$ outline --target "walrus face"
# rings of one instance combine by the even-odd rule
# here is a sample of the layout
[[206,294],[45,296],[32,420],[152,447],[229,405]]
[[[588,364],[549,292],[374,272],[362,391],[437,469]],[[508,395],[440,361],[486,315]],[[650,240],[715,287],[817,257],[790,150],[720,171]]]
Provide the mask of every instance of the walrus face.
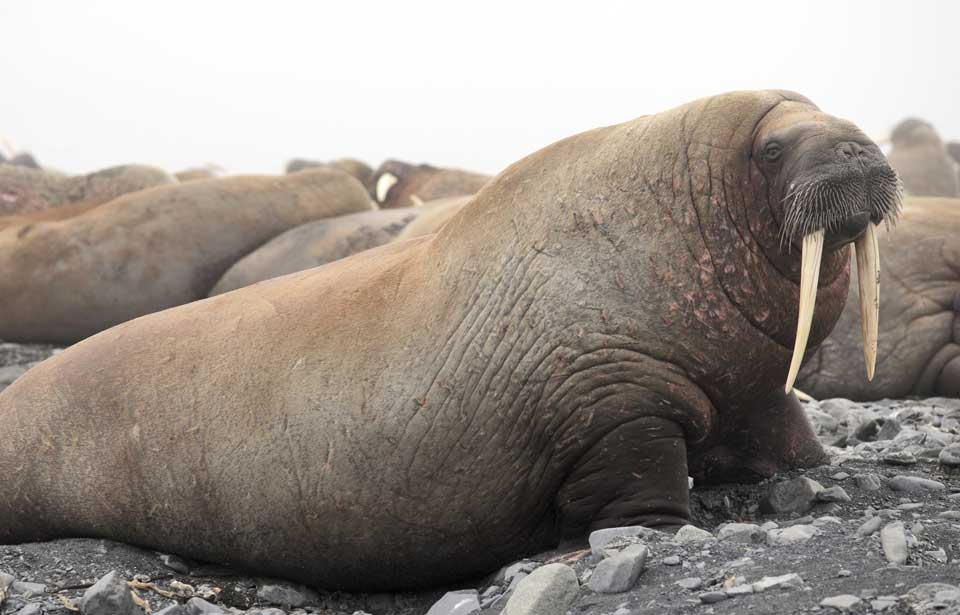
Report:
[[802,362],[813,319],[819,276],[824,249],[831,252],[855,241],[860,290],[862,327],[868,379],[872,379],[876,358],[879,300],[879,254],[877,246],[876,224],[894,221],[899,210],[901,189],[899,179],[877,145],[852,124],[821,113],[807,111],[775,115],[761,123],[754,140],[752,158],[766,182],[769,204],[780,221],[780,249],[788,252],[795,246],[801,249],[800,299],[796,340],[785,390],[790,393]]

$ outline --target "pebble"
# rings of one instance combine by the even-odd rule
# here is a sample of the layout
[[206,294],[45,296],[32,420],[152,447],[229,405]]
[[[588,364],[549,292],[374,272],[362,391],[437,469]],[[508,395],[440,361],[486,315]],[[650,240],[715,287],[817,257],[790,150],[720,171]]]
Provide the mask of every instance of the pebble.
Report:
[[709,532],[692,525],[685,525],[678,530],[674,536],[674,540],[679,543],[684,544],[698,543],[715,540],[714,536]]
[[817,495],[823,488],[822,484],[806,477],[797,477],[797,478],[775,484],[767,495],[760,501],[760,508],[762,512],[783,514],[794,513],[803,514],[810,510],[816,501]]
[[727,599],[730,597],[723,591],[711,591],[702,593],[698,596],[700,601],[703,603],[710,604],[722,601]]
[[772,589],[791,589],[803,587],[803,580],[796,572],[774,577],[764,577],[759,581],[752,584],[753,591],[758,593]]
[[752,584],[744,584],[731,587],[725,590],[728,596],[732,597],[754,593],[754,588]]
[[938,460],[940,464],[946,467],[960,467],[960,443],[946,445],[939,453]]
[[604,557],[604,548],[611,542],[620,538],[655,535],[658,531],[647,527],[641,526],[625,526],[623,527],[607,528],[591,532],[589,536],[589,542],[591,549],[591,553],[595,556]]
[[886,558],[888,562],[896,564],[902,564],[906,562],[908,553],[907,541],[903,523],[898,521],[894,521],[885,525],[881,531],[881,543]]
[[848,577],[852,575],[852,571],[845,569],[840,569],[837,574],[838,577]]
[[300,607],[309,604],[318,604],[320,601],[319,595],[314,591],[306,587],[280,582],[274,583],[265,583],[259,586],[257,590],[257,598],[263,601],[282,606],[291,607]]
[[934,491],[944,490],[946,488],[944,484],[938,481],[918,477],[903,475],[897,475],[887,481],[887,486],[894,491],[911,492]]
[[896,465],[900,466],[913,465],[917,463],[917,459],[915,455],[907,451],[892,451],[884,454],[881,459],[885,463],[891,465]]
[[728,523],[721,526],[717,532],[717,538],[721,541],[726,541],[740,543],[757,543],[765,541],[766,533],[760,527],[755,524],[743,523]]
[[691,590],[695,590],[701,588],[703,582],[701,578],[695,577],[688,577],[675,582],[675,584],[679,586],[684,589]]
[[897,506],[897,510],[906,511],[910,511],[917,510],[923,507],[924,505],[923,503],[912,502],[908,503],[904,503]]
[[475,590],[461,590],[446,593],[427,611],[426,615],[471,615],[479,612],[481,607],[479,601],[478,592]]
[[125,580],[114,570],[103,576],[93,585],[87,589],[83,595],[79,605],[83,615],[142,615],[143,611],[134,602],[129,588]]
[[664,565],[671,566],[676,566],[681,564],[681,560],[680,556],[676,555],[672,555],[665,557],[661,560]]
[[621,552],[602,561],[595,568],[588,584],[591,590],[598,593],[618,593],[626,591],[633,587],[644,568],[649,551],[645,545],[632,545]]
[[824,502],[850,502],[852,501],[850,497],[842,487],[838,486],[833,486],[817,493],[817,500]]
[[830,478],[837,481],[842,481],[848,479],[851,475],[846,472],[841,471],[831,476]]
[[832,524],[842,524],[842,520],[838,517],[825,515],[818,518],[813,521],[813,525],[816,527],[823,527]]
[[854,476],[854,480],[857,487],[865,491],[875,491],[881,489],[881,482],[879,477],[876,474],[868,473],[866,474],[861,474]]
[[820,601],[819,606],[831,608],[844,612],[852,610],[860,606],[862,601],[859,597],[848,594],[841,594],[843,595],[831,596]]
[[218,606],[198,597],[194,597],[187,601],[186,606],[191,613],[191,615],[224,615],[224,610]]
[[519,582],[503,610],[502,615],[555,615],[565,613],[578,593],[579,586],[576,574],[571,567],[560,563],[552,563],[538,568]]
[[783,546],[805,542],[820,532],[815,526],[809,525],[797,525],[782,529],[772,530],[767,533],[767,544],[774,546]]
[[881,529],[882,522],[882,518],[878,516],[873,516],[865,522],[857,529],[856,534],[858,537],[869,536]]

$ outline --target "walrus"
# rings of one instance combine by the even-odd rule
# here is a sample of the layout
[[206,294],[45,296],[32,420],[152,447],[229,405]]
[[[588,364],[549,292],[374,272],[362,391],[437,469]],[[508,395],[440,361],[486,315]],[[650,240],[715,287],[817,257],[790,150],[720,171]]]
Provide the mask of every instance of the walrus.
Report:
[[939,135],[930,123],[917,118],[907,118],[899,123],[891,133],[892,148],[887,157],[891,165],[900,176],[907,194],[918,196],[931,196],[960,197],[960,179],[958,175],[957,166],[948,153]]
[[860,334],[859,318],[852,294],[834,330],[800,372],[798,387],[816,398],[842,397],[862,401],[919,396],[960,397],[960,199],[909,197],[905,202],[902,215],[894,231],[880,236],[881,269],[885,282],[879,310],[882,333],[875,379],[871,383],[852,376],[862,363],[857,341]]
[[286,173],[293,173],[313,168],[332,168],[341,170],[355,177],[369,189],[373,174],[373,169],[369,165],[362,161],[351,158],[341,158],[326,162],[295,158],[288,162],[286,168]]
[[162,186],[127,195],[63,220],[22,223],[0,229],[0,339],[15,342],[45,342],[69,344],[138,316],[206,297],[211,288],[234,262],[284,230],[312,220],[374,208],[362,184],[341,171],[317,170],[289,176],[238,176]]
[[41,167],[34,155],[29,152],[19,152],[12,157],[7,163],[11,165],[34,169],[40,169]]
[[421,214],[420,208],[400,208],[396,209],[368,211],[308,222],[291,229],[277,236],[233,264],[210,291],[209,296],[217,295],[265,280],[322,265],[382,245],[395,238],[407,225]]
[[210,179],[220,177],[225,169],[213,164],[203,165],[205,166],[191,167],[174,173],[174,177],[181,183],[205,179]]
[[372,188],[371,195],[381,208],[409,207],[447,197],[470,195],[475,193],[490,180],[489,176],[458,169],[440,168],[425,164],[416,165],[396,160],[387,160],[374,172],[371,182]]
[[64,176],[44,170],[5,165],[0,167],[0,216],[33,212],[73,203],[102,204],[125,194],[156,186],[174,183],[173,177],[161,169],[140,165],[128,165],[108,168],[87,175],[73,176]]
[[[737,475],[745,479],[826,459],[790,387],[792,360],[825,339],[844,306],[849,282],[849,243],[855,243],[862,279],[876,279],[876,226],[896,217],[897,179],[878,148],[854,124],[825,114],[799,93],[760,91],[728,93],[564,139],[513,164],[491,181],[439,232],[120,324],[41,363],[0,394],[0,475],[6,478],[0,505],[0,542],[15,543],[71,535],[100,536],[328,588],[375,591],[440,585],[471,578],[594,529],[632,524],[668,529],[689,521],[688,474],[705,481]],[[864,291],[868,349],[873,342],[875,286]]]
[[420,215],[406,226],[393,241],[403,241],[428,234],[435,233],[461,210],[472,197],[467,195],[458,197],[450,197],[425,203],[416,209],[422,210]]

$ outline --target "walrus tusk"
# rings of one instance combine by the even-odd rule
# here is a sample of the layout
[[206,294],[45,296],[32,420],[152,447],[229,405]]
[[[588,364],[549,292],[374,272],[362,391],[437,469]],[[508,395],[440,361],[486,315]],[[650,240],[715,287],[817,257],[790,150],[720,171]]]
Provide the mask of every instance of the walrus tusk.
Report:
[[812,396],[798,389],[794,389],[793,391],[799,401],[804,402],[809,402],[816,401]]
[[398,178],[391,173],[384,173],[378,180],[376,186],[376,194],[377,202],[382,204],[385,200],[391,188],[398,182]]
[[880,269],[879,264],[879,248],[875,225],[870,224],[864,234],[855,241],[855,248],[859,289],[861,326],[864,343],[864,355],[868,382],[872,380],[874,376],[878,342],[879,298]]
[[819,274],[825,235],[824,229],[809,234],[804,237],[802,247],[799,308],[796,338],[793,355],[784,391],[789,394],[796,379],[805,352],[814,313]]

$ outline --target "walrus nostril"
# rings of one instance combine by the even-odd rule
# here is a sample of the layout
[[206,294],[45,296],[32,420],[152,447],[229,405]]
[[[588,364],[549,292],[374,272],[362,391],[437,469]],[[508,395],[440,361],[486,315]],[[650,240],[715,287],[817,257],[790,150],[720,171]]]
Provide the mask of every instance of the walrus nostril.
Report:
[[840,142],[836,147],[837,152],[847,158],[856,158],[861,156],[864,152],[863,146],[855,142]]

